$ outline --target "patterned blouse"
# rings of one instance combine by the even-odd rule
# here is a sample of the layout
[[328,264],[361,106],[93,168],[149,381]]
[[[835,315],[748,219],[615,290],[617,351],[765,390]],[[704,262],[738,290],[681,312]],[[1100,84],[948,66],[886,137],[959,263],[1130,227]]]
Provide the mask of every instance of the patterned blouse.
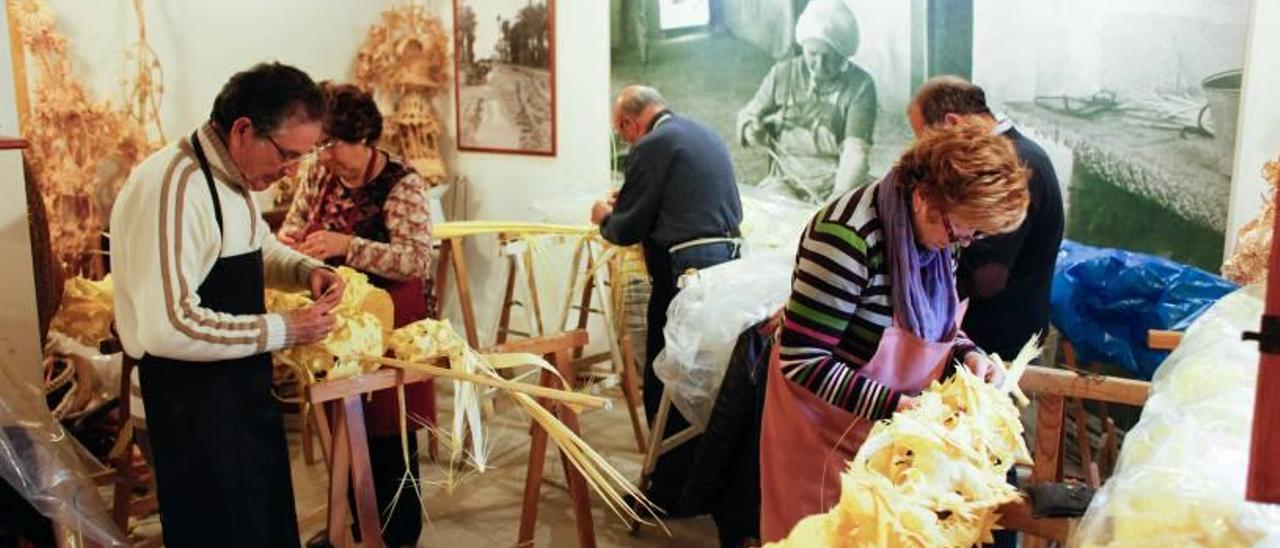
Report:
[[314,164],[295,193],[291,207],[282,225],[282,231],[300,241],[313,231],[324,230],[353,235],[344,263],[350,267],[396,281],[429,279],[432,242],[432,222],[428,208],[427,186],[422,177],[397,158],[388,156],[388,161],[379,175],[360,188],[351,189],[341,184],[338,178],[318,163]]

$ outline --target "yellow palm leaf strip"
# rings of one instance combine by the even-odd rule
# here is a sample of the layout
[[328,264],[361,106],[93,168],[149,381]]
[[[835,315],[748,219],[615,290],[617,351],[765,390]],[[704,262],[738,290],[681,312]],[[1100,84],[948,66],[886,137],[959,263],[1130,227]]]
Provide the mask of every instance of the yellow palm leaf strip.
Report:
[[365,361],[421,372],[430,375],[465,381],[506,390],[559,401],[593,409],[611,408],[611,402],[606,398],[575,392],[550,388],[511,381],[504,379],[449,369],[422,363],[378,356],[364,356]]
[[654,505],[607,461],[549,411],[526,394],[511,394],[521,407],[547,431],[549,437],[564,453],[573,466],[583,475],[587,482],[605,501],[608,507],[621,519],[629,518],[645,523],[652,523],[642,517],[623,500],[623,495],[631,495],[645,512],[649,514],[663,530],[670,534],[664,523],[657,517]]

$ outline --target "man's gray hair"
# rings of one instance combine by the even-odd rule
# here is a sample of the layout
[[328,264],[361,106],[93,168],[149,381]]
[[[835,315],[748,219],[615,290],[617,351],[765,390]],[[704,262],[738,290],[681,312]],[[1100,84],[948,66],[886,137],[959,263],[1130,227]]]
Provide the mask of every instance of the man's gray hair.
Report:
[[619,96],[619,107],[621,112],[629,116],[638,116],[646,109],[652,105],[667,106],[666,101],[657,89],[648,86],[638,85],[632,85],[623,89]]

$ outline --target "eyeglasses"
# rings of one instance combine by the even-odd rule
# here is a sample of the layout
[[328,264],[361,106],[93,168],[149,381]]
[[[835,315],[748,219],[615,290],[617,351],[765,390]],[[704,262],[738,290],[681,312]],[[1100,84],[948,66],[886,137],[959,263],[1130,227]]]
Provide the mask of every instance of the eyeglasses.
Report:
[[969,235],[961,237],[957,236],[954,231],[948,215],[944,210],[941,215],[941,217],[944,229],[950,243],[954,243],[965,244],[984,239],[988,235],[975,231]]
[[265,135],[264,138],[273,146],[284,163],[293,163],[298,161],[308,153],[306,152],[301,152],[284,149],[269,135]]
[[319,153],[327,150],[332,148],[338,144],[338,140],[330,138],[331,139],[326,139],[317,144],[313,152]]

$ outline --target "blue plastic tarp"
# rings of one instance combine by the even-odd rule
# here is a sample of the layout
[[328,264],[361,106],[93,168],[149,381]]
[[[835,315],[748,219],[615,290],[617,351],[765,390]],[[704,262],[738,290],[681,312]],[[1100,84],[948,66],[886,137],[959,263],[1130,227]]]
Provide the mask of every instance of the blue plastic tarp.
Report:
[[1127,369],[1148,380],[1169,352],[1149,349],[1147,345],[1148,329],[1182,330],[1220,298],[1237,288],[1236,284],[1202,270],[1166,259],[1122,250],[1091,247],[1064,239],[1059,253],[1051,293],[1052,323],[1073,346],[1081,361],[1110,363]]

